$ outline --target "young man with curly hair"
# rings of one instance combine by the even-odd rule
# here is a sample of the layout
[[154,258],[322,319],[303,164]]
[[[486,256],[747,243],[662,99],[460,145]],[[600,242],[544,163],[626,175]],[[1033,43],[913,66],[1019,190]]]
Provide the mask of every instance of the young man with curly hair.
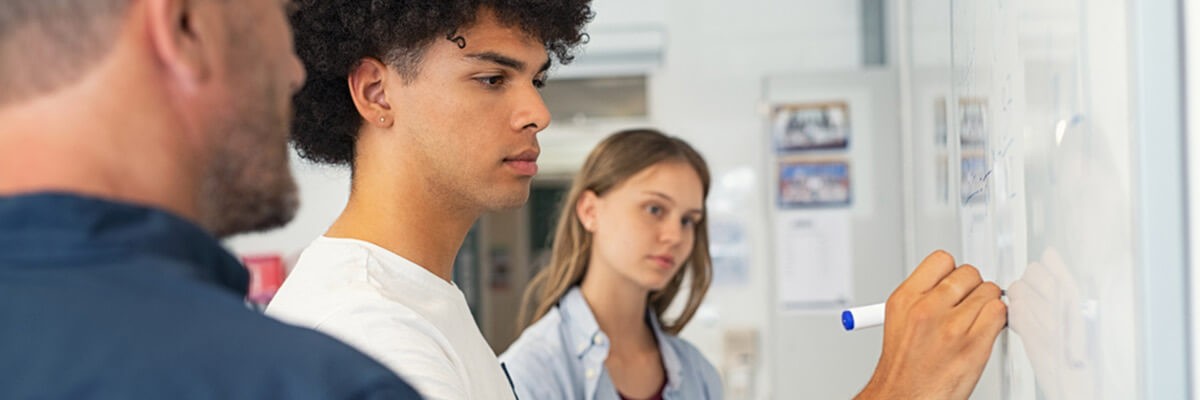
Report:
[[[472,223],[484,212],[520,206],[526,201],[539,150],[536,136],[551,120],[538,91],[553,57],[568,62],[591,12],[588,0],[427,0],[299,0],[292,18],[296,30],[297,50],[309,73],[306,87],[296,98],[298,119],[292,140],[302,155],[313,161],[350,166],[353,173],[349,203],[327,232],[310,245],[266,312],[283,319],[330,333],[384,362],[430,399],[508,399],[514,397],[504,372],[475,324],[462,293],[451,282],[453,260]],[[958,267],[949,255],[937,252],[924,261],[890,298],[883,353],[876,372],[859,398],[967,398],[977,381],[1005,317],[997,286],[982,281],[974,267]]]
[[551,121],[538,90],[553,59],[569,63],[572,49],[584,39],[581,30],[592,14],[588,0],[543,1],[527,0],[494,1],[297,0],[292,17],[299,54],[309,72],[305,88],[296,96],[297,120],[292,140],[302,156],[311,160],[352,167],[351,197],[344,211],[324,235],[309,245],[266,313],[332,334],[385,363],[430,399],[511,399],[514,392],[496,357],[480,333],[461,291],[451,282],[453,260],[470,227],[483,212],[519,207],[527,200],[539,150],[537,136]]
[[417,393],[381,364],[324,334],[283,324],[245,307],[249,277],[244,267],[219,244],[218,237],[279,226],[291,218],[296,206],[296,187],[288,171],[287,141],[291,96],[304,80],[304,71],[294,52],[282,0],[200,1],[176,0],[0,0],[0,399],[416,399]]

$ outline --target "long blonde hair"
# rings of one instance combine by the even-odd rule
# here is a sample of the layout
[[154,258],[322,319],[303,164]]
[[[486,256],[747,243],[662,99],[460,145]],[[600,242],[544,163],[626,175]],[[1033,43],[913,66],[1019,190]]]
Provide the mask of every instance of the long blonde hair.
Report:
[[[576,205],[583,194],[590,191],[600,196],[644,169],[664,161],[681,161],[690,165],[700,177],[705,200],[710,188],[710,172],[702,156],[683,140],[649,129],[637,129],[618,132],[603,140],[589,155],[562,204],[549,263],[533,278],[524,294],[519,320],[523,328],[546,315],[573,286],[580,284],[587,271],[593,243],[591,233],[585,230],[576,212]],[[649,293],[648,303],[653,309],[664,331],[674,335],[678,334],[694,315],[709,287],[712,279],[712,266],[709,250],[707,226],[707,208],[695,228],[695,243],[682,271],[676,274],[664,289]],[[685,271],[691,274],[689,298],[680,316],[673,321],[663,321],[663,314],[675,298],[684,282]]]

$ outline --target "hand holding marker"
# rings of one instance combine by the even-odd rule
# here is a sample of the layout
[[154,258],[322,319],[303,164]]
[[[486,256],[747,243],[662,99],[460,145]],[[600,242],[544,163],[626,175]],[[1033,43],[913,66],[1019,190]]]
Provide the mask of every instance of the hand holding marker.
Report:
[[[841,315],[842,325],[846,331],[851,331],[883,325],[885,317],[886,302],[876,304],[851,308],[843,311]],[[1001,296],[1005,296],[1005,291],[1001,290]]]

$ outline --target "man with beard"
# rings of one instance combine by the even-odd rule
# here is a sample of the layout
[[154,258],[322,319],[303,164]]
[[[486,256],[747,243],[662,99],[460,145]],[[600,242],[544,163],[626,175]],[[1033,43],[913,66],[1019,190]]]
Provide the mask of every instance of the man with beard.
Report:
[[291,96],[304,80],[304,71],[294,53],[283,0],[0,0],[0,398],[307,399],[416,398],[416,394],[393,373],[360,353],[319,333],[278,323],[247,309],[243,301],[248,281],[246,270],[217,242],[218,237],[279,226],[293,217],[297,190],[288,171],[286,146]]

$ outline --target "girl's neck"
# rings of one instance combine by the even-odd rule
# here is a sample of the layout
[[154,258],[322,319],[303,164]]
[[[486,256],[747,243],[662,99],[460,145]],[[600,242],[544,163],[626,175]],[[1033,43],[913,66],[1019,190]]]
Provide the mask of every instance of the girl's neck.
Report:
[[608,336],[611,343],[610,353],[625,354],[629,352],[657,351],[657,343],[653,332],[646,318],[649,291],[633,284],[624,278],[613,274],[606,274],[601,271],[612,271],[612,268],[598,268],[596,264],[592,264],[581,285],[581,291],[590,308],[601,330]]

